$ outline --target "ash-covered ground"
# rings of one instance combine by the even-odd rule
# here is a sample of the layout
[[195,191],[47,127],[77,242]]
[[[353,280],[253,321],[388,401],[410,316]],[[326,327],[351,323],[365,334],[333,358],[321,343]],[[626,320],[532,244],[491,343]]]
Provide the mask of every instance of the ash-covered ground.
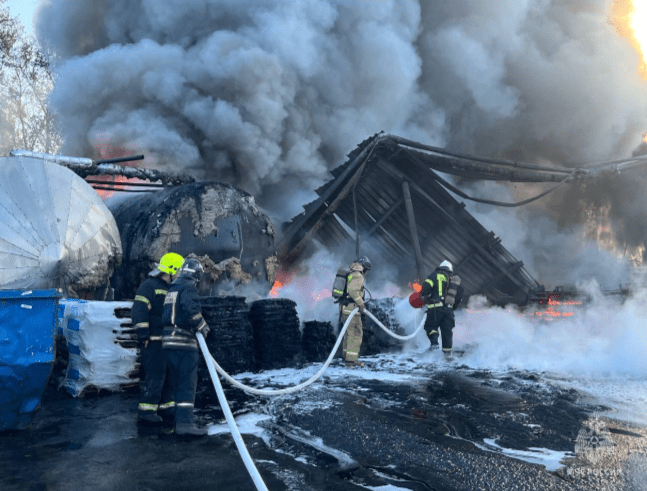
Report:
[[[644,298],[638,296],[619,305],[601,301],[561,316],[530,315],[511,309],[486,308],[476,302],[457,314],[454,360],[446,360],[440,352],[430,352],[424,334],[380,354],[362,355],[365,367],[349,370],[337,358],[320,379],[298,393],[269,397],[251,396],[222,382],[249,452],[270,491],[353,490],[397,491],[402,490],[647,490],[647,372]],[[197,440],[180,440],[164,431],[138,432],[135,422],[138,393],[116,393],[75,399],[52,392],[47,395],[29,431],[0,435],[0,488],[4,490],[181,490],[186,489],[255,490],[214,396],[204,397],[210,381],[202,380],[197,406],[200,423],[209,426],[210,436]],[[236,379],[255,388],[289,388],[315,375],[322,363],[297,360],[290,367],[235,374]],[[405,332],[412,332],[420,319],[403,298],[392,311]]]
[[[225,389],[251,455],[270,490],[516,490],[608,490],[647,489],[647,428],[609,417],[611,407],[545,373],[526,370],[496,371],[471,367],[462,362],[469,354],[447,361],[438,353],[414,350],[365,358],[364,369],[347,369],[337,360],[319,381],[297,394],[274,397],[251,397],[234,388]],[[51,396],[45,400],[30,430],[0,436],[0,483],[3,490],[66,489],[123,490],[254,489],[218,407],[204,407],[198,412],[201,423],[209,426],[211,436],[193,441],[180,440],[160,430],[139,434],[134,421],[138,394],[123,393],[80,399]],[[236,379],[259,388],[289,386],[313,375],[320,365],[309,364],[302,367],[241,374]]]

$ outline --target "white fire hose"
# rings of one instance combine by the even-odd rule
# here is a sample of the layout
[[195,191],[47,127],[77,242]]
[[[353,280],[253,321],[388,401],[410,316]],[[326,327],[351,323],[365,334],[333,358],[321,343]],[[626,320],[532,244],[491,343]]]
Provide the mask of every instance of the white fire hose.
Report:
[[[281,395],[295,392],[310,385],[321,376],[330,364],[340,344],[352,318],[357,314],[359,309],[355,308],[348,317],[328,358],[322,367],[313,377],[302,383],[286,389],[268,390],[257,389],[244,385],[233,378],[222,369],[212,356],[201,333],[197,333],[196,335],[221,407],[235,443],[245,466],[258,491],[269,491],[266,486],[247,449],[235,421],[217,374],[218,372],[231,384],[249,393],[259,395]],[[373,319],[385,332],[395,338],[401,340],[410,340],[423,328],[425,317],[413,334],[406,336],[400,336],[393,333],[376,318],[373,314],[366,310],[367,315]]]
[[212,382],[216,391],[220,405],[223,411],[237,448],[246,467],[258,491],[268,491],[268,490],[249,453],[246,448],[245,444],[239,431],[225,395],[213,365],[211,356],[203,336],[198,332],[196,336],[208,367]]
[[[319,371],[309,379],[295,386],[283,389],[257,389],[243,384],[232,377],[225,371],[220,366],[207,350],[210,359],[218,373],[228,382],[232,385],[243,390],[248,393],[256,395],[263,395],[268,396],[283,395],[296,392],[312,384],[323,374],[330,364],[341,342],[351,320],[358,313],[358,308],[355,308],[348,317],[329,356]],[[366,314],[374,320],[386,333],[395,338],[402,341],[409,340],[415,337],[424,326],[425,316],[415,331],[411,335],[405,336],[400,336],[394,333],[381,323],[373,314],[366,310]]]

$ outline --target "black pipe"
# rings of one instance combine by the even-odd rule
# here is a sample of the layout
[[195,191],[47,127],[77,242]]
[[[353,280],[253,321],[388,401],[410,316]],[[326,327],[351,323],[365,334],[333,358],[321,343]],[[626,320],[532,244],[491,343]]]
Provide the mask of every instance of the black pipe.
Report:
[[165,185],[158,183],[150,183],[136,182],[122,181],[118,182],[114,181],[109,181],[94,179],[86,179],[86,183],[87,182],[91,184],[110,185],[129,186],[139,187],[162,188],[169,187]]
[[135,156],[125,157],[121,157],[109,159],[96,160],[95,162],[98,164],[102,164],[115,163],[125,162],[137,160],[144,160],[144,155],[133,155]]
[[144,192],[148,193],[153,192],[157,192],[157,190],[155,189],[123,189],[114,187],[92,186],[94,190],[101,190],[117,192],[126,192],[126,193],[130,192],[134,193],[135,192],[140,193]]

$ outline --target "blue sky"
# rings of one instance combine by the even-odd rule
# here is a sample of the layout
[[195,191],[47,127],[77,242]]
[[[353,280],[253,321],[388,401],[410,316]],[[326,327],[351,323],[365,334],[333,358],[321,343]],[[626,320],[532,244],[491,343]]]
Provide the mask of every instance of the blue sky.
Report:
[[33,34],[33,16],[40,0],[8,0],[6,5],[10,10],[12,15],[19,17],[21,22],[30,34]]

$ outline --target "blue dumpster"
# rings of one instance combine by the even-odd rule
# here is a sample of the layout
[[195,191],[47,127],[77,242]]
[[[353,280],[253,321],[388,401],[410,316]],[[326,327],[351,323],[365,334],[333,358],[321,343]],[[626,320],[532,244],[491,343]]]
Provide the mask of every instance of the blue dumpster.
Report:
[[53,288],[46,290],[0,290],[0,431],[19,429],[24,429],[30,425],[35,410],[39,407],[55,358],[55,336],[57,327],[59,292]]

